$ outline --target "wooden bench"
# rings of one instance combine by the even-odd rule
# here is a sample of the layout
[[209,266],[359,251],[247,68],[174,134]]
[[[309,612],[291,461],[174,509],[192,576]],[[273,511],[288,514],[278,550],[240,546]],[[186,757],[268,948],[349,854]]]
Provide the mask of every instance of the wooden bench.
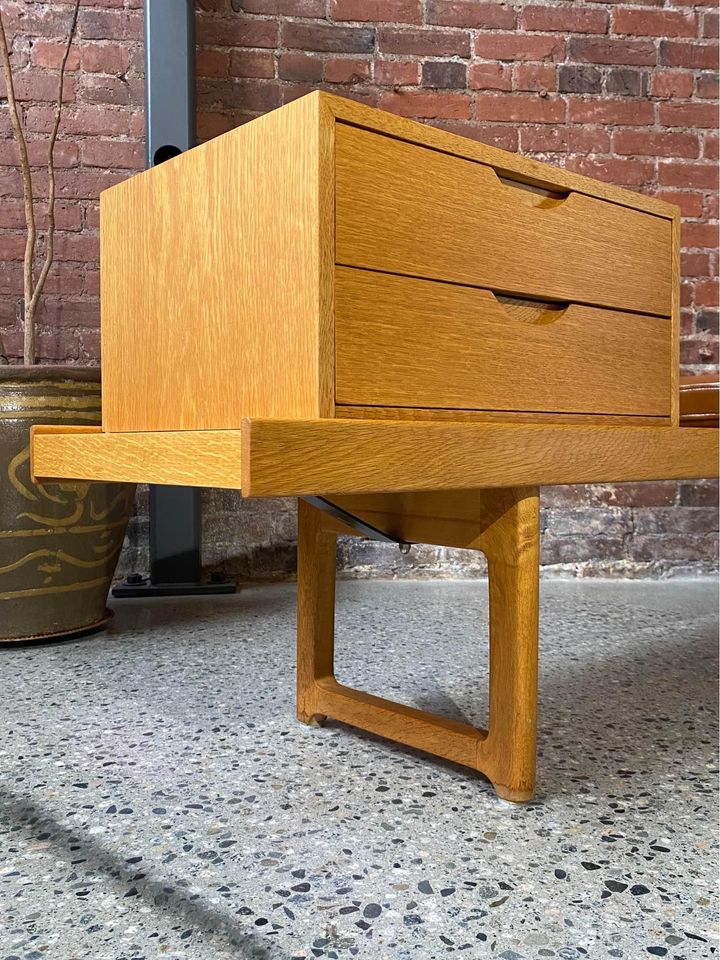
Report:
[[[717,471],[717,433],[679,424],[679,212],[676,207],[325,94],[314,93],[108,190],[101,197],[103,429],[37,427],[33,435],[34,476],[231,487],[249,497],[298,496],[299,504],[298,717],[309,724],[327,715],[482,771],[505,799],[521,801],[533,796],[535,777],[540,485],[705,477]],[[335,537],[352,532],[408,543],[422,542],[481,550],[488,557],[490,590],[490,706],[487,732],[347,688],[336,681],[333,668]]]

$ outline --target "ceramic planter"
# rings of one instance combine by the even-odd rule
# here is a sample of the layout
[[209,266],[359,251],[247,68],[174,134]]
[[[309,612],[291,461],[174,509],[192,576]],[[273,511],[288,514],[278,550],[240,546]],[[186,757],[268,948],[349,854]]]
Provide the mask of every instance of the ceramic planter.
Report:
[[100,372],[98,368],[0,366],[0,642],[56,637],[83,632],[103,623],[108,616],[106,600],[133,505],[135,488],[133,484],[69,482],[34,484],[30,472],[30,428],[34,423],[100,425]]

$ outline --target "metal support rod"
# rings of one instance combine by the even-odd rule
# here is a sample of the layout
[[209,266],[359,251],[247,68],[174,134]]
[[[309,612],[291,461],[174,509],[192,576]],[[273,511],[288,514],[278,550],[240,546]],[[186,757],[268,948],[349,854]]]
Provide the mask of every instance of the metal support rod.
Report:
[[[195,141],[194,63],[195,55],[194,28],[194,0],[145,0],[146,125],[146,158],[148,167],[155,166],[191,148]],[[150,578],[135,573],[111,592],[117,597],[234,592],[236,584],[222,580],[201,584],[201,510],[199,489],[190,487],[151,486],[149,506]]]
[[398,545],[403,553],[407,553],[411,547],[411,543],[392,536],[364,521],[326,498],[318,496],[308,496],[301,498],[307,503],[333,517],[363,536],[367,538]]

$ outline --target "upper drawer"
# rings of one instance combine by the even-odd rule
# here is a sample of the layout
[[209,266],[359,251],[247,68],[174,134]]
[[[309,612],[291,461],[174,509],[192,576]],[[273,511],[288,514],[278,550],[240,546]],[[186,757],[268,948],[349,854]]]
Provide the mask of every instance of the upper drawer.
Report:
[[671,314],[671,220],[576,193],[555,200],[500,179],[491,167],[342,124],[336,124],[336,261],[341,264],[478,286],[517,295],[611,307],[665,316]]

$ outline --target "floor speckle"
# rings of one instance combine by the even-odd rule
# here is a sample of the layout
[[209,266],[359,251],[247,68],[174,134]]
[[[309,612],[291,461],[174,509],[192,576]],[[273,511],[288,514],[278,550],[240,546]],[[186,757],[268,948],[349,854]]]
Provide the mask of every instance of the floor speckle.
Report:
[[[116,619],[107,633],[65,644],[0,650],[0,960],[202,960],[348,958],[432,960],[453,955],[508,960],[663,957],[684,960],[717,956],[717,589],[711,581],[627,583],[550,581],[542,585],[539,781],[537,801],[520,807],[502,802],[481,776],[331,722],[323,729],[300,726],[294,719],[294,586],[244,588],[236,597],[116,602]],[[487,590],[480,582],[340,582],[338,594],[338,674],[346,682],[450,717],[483,724],[487,701]]]

